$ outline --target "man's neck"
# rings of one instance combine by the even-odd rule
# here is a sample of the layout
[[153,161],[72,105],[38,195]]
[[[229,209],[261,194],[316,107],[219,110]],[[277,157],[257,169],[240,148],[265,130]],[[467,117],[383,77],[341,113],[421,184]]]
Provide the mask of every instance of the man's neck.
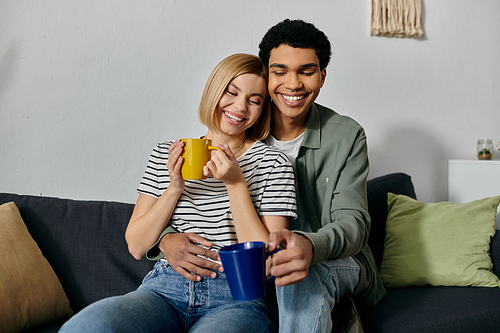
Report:
[[[298,118],[290,118],[283,116],[279,110],[275,109],[272,114],[273,114],[271,128],[271,133],[274,138],[280,141],[290,141],[296,138],[301,135],[305,131],[307,120],[307,113],[304,117]],[[276,106],[273,107],[276,108]]]

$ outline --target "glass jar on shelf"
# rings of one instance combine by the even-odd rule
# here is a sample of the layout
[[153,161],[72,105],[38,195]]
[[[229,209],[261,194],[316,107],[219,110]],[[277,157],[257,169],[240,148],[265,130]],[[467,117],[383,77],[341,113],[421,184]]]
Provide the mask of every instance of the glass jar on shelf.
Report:
[[477,153],[478,159],[483,160],[491,160],[493,152],[493,148],[492,141],[491,139],[479,139],[477,142]]

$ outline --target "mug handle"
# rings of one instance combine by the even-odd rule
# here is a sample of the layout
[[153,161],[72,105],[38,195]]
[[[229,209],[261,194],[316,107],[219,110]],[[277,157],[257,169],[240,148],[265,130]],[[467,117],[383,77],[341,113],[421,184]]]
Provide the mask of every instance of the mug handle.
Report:
[[208,146],[208,149],[211,150],[223,150],[219,148],[214,146]]
[[[275,276],[271,276],[270,278],[266,280],[266,288],[274,281],[276,277]],[[278,248],[273,251],[265,253],[266,259],[271,255],[281,250]]]

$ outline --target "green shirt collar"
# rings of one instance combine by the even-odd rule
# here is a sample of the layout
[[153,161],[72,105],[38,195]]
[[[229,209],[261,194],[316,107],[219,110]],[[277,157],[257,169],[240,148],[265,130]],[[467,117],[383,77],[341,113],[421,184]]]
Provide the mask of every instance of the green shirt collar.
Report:
[[315,103],[313,103],[310,108],[306,125],[305,133],[303,143],[302,141],[302,146],[313,149],[319,149],[321,145],[320,143],[321,137],[321,125],[320,127],[321,119],[320,114],[318,109]]

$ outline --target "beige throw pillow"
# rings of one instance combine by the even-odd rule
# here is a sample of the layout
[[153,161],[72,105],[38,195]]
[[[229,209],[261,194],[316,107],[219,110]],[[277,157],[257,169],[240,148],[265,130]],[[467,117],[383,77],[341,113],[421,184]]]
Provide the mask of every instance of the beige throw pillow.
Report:
[[35,242],[30,235],[22,219],[18,209],[13,202],[0,205],[0,332],[15,332],[45,323],[69,317],[72,313],[67,297],[56,275]]

